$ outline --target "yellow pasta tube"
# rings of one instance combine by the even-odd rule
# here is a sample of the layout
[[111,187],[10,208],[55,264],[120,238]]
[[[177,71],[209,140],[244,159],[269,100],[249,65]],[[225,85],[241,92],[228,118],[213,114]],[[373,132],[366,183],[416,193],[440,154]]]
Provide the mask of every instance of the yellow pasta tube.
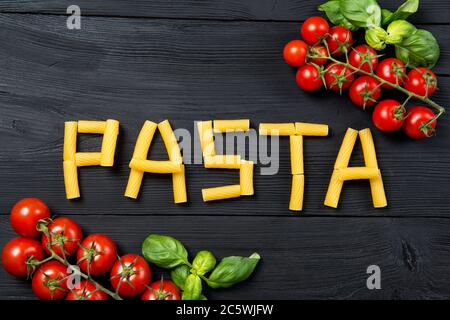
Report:
[[259,134],[262,135],[286,136],[288,136],[295,135],[295,131],[296,132],[294,123],[261,123],[259,127]]
[[337,170],[334,170],[332,175],[330,181],[326,195],[325,202],[324,200],[324,205],[335,208],[337,208],[339,200],[343,185],[344,182],[339,179],[339,174]]
[[386,197],[383,183],[381,173],[379,173],[379,174],[376,178],[370,179],[370,184],[373,203],[373,206],[376,208],[386,207],[387,205],[387,201]]
[[241,189],[240,194],[244,196],[249,196],[254,194],[253,180],[254,164],[252,161],[248,161],[244,160],[241,162],[240,175],[240,185]]
[[356,167],[349,167],[347,168],[337,169],[339,175],[339,179],[342,181],[351,180],[370,179],[375,178],[379,176],[380,172],[378,168]]
[[174,202],[177,203],[183,203],[187,202],[186,180],[185,175],[185,166],[181,164],[181,171],[177,173],[173,173],[172,175],[173,189]]
[[131,169],[126,188],[125,192],[125,196],[131,198],[135,199],[138,197],[143,177],[144,173],[145,172],[134,169]]
[[119,122],[116,120],[108,119],[106,122],[105,132],[104,132],[101,151],[101,166],[105,166],[108,167],[113,166],[117,139],[119,132]]
[[214,120],[213,122],[213,126],[214,132],[218,133],[231,132],[244,131],[244,132],[249,130],[250,124],[250,123],[249,119],[240,119],[238,120]]
[[303,174],[304,172],[303,149],[303,137],[300,135],[294,135],[290,136],[290,149],[291,169],[291,173],[295,175],[298,174]]
[[377,158],[373,139],[371,132],[369,128],[367,128],[360,131],[359,130],[359,135],[363,152],[365,163],[367,167],[376,168],[378,168]]
[[295,211],[302,211],[303,206],[304,190],[304,176],[305,175],[302,174],[298,175],[293,175],[292,178],[292,183],[290,200],[289,209]]
[[204,158],[204,162],[205,168],[211,168],[232,169],[239,169],[241,166],[241,159],[240,155],[216,155],[214,156],[205,156]]
[[132,159],[129,165],[130,168],[150,173],[177,173],[181,172],[182,168],[182,164],[177,162],[169,161],[156,161],[152,160]]
[[67,160],[63,162],[64,179],[66,194],[66,198],[69,199],[79,198],[80,194],[78,180],[77,168],[74,160]]
[[63,160],[75,160],[75,157],[77,145],[77,129],[78,123],[73,121],[69,121],[71,122],[65,122],[64,127],[64,139],[63,156]]
[[81,133],[102,134],[104,134],[106,126],[106,121],[91,121],[81,120],[79,121],[78,122],[78,132]]
[[230,186],[225,186],[210,188],[202,189],[202,194],[204,203],[205,202],[219,200],[221,200],[240,197],[241,191],[241,186],[239,185],[228,185]]
[[182,163],[183,162],[182,158],[177,139],[168,120],[164,120],[158,124],[158,127],[165,145],[169,156],[169,159],[174,162]]
[[207,156],[212,156],[216,155],[214,142],[214,138],[212,125],[212,121],[203,121],[201,122],[197,122],[197,126],[200,139],[202,152],[204,157]]
[[133,158],[140,159],[146,159],[152,141],[154,136],[155,131],[158,126],[156,123],[149,121],[145,121],[145,122],[141,130],[137,139],[133,155]]
[[318,124],[306,123],[296,122],[295,125],[296,134],[298,135],[309,136],[327,136],[329,130],[328,125],[324,124]]
[[[137,139],[133,155],[133,159],[146,159],[153,137],[157,127],[156,123],[149,121],[145,121]],[[144,174],[144,172],[136,169],[131,169],[128,181],[125,192],[125,196],[131,198],[136,199],[138,196]]]
[[351,128],[348,128],[345,135],[338,154],[335,163],[334,168],[337,169],[344,168],[348,167],[348,166],[351,156],[356,140],[358,136],[358,131]]
[[96,166],[100,165],[101,159],[101,153],[99,152],[78,152],[77,154],[76,152],[75,162],[77,167],[92,166]]

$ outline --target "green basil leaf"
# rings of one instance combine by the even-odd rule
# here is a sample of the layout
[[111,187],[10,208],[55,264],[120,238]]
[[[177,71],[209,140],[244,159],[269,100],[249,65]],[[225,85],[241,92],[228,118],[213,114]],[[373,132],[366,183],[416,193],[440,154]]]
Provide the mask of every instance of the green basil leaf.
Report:
[[384,20],[383,21],[384,24],[388,24],[391,22],[398,20],[404,20],[414,13],[417,12],[419,4],[419,0],[408,0],[398,7],[398,8],[395,12],[390,15],[388,19]]
[[405,20],[396,20],[392,22],[391,22],[387,28],[387,32],[386,43],[389,44],[396,44],[401,42],[407,37],[412,34],[416,32],[416,27],[410,23]]
[[393,14],[393,12],[387,9],[382,9],[381,12],[381,18],[382,20],[381,25],[384,26],[389,23],[390,19]]
[[251,275],[258,263],[260,259],[260,254],[254,253],[249,257],[232,256],[222,259],[221,261],[214,270],[211,274],[207,282],[209,286],[213,288],[217,288],[221,287],[226,288],[231,286],[237,283],[245,280]]
[[206,296],[202,295],[201,294],[198,300],[204,300],[204,301],[208,300]]
[[142,247],[142,252],[144,257],[150,262],[160,267],[170,269],[182,264],[188,264],[188,259],[187,261],[188,254],[182,243],[172,237],[161,235],[152,234],[147,237],[144,241]]
[[201,280],[199,276],[191,274],[187,277],[185,284],[184,290],[182,296],[182,300],[198,300],[201,298],[202,286]]
[[405,38],[402,42],[395,45],[396,57],[412,68],[419,67],[423,67],[432,68],[437,62],[439,58],[440,52],[439,46],[436,39],[429,31],[422,29],[417,29],[417,31]]
[[187,278],[190,274],[190,268],[186,265],[180,265],[171,271],[171,278],[174,283],[182,290],[184,290],[185,284]]
[[192,266],[196,273],[200,275],[203,275],[215,268],[216,263],[216,260],[214,256],[211,252],[207,251],[200,251],[196,256],[193,261]]
[[380,27],[375,27],[377,28],[371,28],[366,30],[365,37],[367,44],[376,50],[382,50],[386,47],[386,43],[385,41],[387,37],[387,33],[384,29]]
[[323,11],[332,24],[337,25],[343,26],[347,28],[352,31],[356,31],[359,27],[355,26],[343,16],[340,10],[339,1],[340,0],[332,0],[322,4],[318,7],[319,11]]
[[340,0],[340,10],[344,17],[348,20],[354,25],[358,27],[369,28],[379,27],[381,23],[381,9],[376,0]]

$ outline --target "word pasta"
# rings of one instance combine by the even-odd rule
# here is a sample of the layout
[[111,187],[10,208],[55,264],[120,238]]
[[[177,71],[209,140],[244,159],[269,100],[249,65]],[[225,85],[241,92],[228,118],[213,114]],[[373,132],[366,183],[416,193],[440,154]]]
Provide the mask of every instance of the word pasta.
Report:
[[[185,168],[177,139],[168,120],[164,120],[158,124],[150,121],[145,122],[138,136],[132,158],[129,164],[130,174],[124,196],[135,199],[138,197],[144,173],[172,174],[174,203],[187,203]],[[77,168],[85,166],[113,166],[117,139],[119,132],[119,123],[116,119],[104,121],[82,121],[65,123],[63,160],[64,179],[67,199],[74,199],[80,197]],[[381,173],[379,169],[373,139],[369,128],[359,131],[348,128],[337,156],[324,203],[326,206],[337,208],[344,182],[348,180],[369,179],[374,208],[386,207],[387,203]],[[217,120],[196,122],[198,130],[204,165],[206,169],[230,169],[239,170],[240,184],[201,189],[204,202],[254,195],[253,180],[254,162],[243,159],[239,155],[229,154],[220,155],[216,153],[214,133],[245,132],[250,129],[249,119],[239,120]],[[305,184],[303,152],[303,136],[328,136],[328,124],[294,123],[260,123],[259,134],[269,136],[288,136],[290,140],[290,153],[292,182],[289,209],[295,211],[302,211]],[[103,138],[100,152],[76,152],[78,133],[102,134]],[[151,160],[147,159],[152,140],[157,129],[160,133],[168,154],[168,160]],[[358,135],[361,141],[365,163],[365,167],[347,167]]]

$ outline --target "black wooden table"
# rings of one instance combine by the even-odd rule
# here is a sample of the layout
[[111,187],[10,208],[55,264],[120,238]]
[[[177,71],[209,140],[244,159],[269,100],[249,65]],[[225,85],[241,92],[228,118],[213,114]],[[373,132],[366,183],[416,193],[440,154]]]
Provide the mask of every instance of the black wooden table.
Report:
[[[323,203],[334,160],[347,127],[373,129],[370,114],[352,105],[347,97],[331,93],[307,94],[295,85],[293,70],[283,62],[281,52],[285,43],[299,36],[300,21],[315,13],[320,1],[234,0],[188,1],[144,0],[76,1],[82,12],[82,30],[67,30],[66,9],[74,0],[23,1],[5,0],[0,2],[0,211],[1,247],[14,235],[8,220],[9,211],[14,202],[25,196],[37,196],[48,202],[54,214],[71,216],[79,222],[86,233],[103,232],[117,240],[121,252],[140,252],[141,242],[150,233],[169,234],[181,240],[191,253],[209,248],[216,256],[262,254],[262,262],[251,279],[232,288],[206,292],[209,299],[390,298],[450,298],[450,214],[449,209],[450,121],[446,115],[439,123],[437,136],[427,141],[411,141],[399,134],[389,135],[373,130],[374,137],[389,203],[386,209],[373,210],[367,180],[345,183],[339,209],[326,208]],[[160,121],[168,118],[174,128],[194,129],[194,120],[250,118],[254,129],[261,122],[305,121],[330,124],[331,134],[326,138],[305,139],[305,167],[306,185],[304,211],[299,214],[288,210],[290,183],[288,139],[281,139],[280,172],[274,176],[262,176],[255,170],[255,196],[206,204],[201,199],[201,188],[237,182],[236,172],[204,169],[203,165],[187,165],[189,204],[173,205],[170,175],[147,175],[138,201],[126,199],[123,194],[129,172],[128,166],[137,136],[144,120]],[[66,201],[62,170],[63,123],[68,120],[117,118],[121,124],[116,164],[112,169],[96,167],[81,169],[79,174],[82,197],[79,201]],[[419,11],[411,21],[434,33],[441,46],[441,60],[434,70],[438,73],[440,90],[434,98],[444,106],[449,102],[450,78],[450,1],[422,0]],[[31,299],[33,295],[28,282],[8,276],[2,269],[0,273],[0,299]],[[366,268],[373,263],[381,267],[381,290],[368,290]],[[79,138],[81,150],[97,150],[101,144],[98,137],[86,135]],[[163,157],[165,153],[159,136],[152,148],[152,157]],[[379,0],[384,7],[395,8],[401,1]],[[362,164],[362,153],[358,146],[352,165]]]

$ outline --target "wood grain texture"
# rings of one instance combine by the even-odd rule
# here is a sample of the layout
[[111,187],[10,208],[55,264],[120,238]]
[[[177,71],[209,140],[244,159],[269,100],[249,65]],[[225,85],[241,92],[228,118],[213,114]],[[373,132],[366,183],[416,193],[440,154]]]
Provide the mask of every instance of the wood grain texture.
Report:
[[[63,17],[1,14],[0,19],[0,40],[8,45],[0,48],[0,57],[4,70],[0,91],[0,169],[5,200],[0,205],[0,213],[5,214],[14,201],[24,196],[24,192],[45,198],[60,212],[76,208],[81,212],[124,214],[210,214],[212,208],[216,214],[267,215],[293,215],[288,210],[290,180],[288,139],[281,139],[279,174],[272,176],[261,176],[259,167],[255,171],[255,196],[209,204],[201,202],[201,188],[238,182],[238,173],[205,169],[200,165],[187,165],[189,205],[181,206],[173,205],[170,176],[146,175],[140,199],[133,201],[122,197],[129,172],[128,166],[139,130],[145,120],[159,121],[168,118],[174,128],[185,128],[193,132],[195,120],[249,118],[254,129],[261,122],[305,121],[330,124],[330,138],[305,138],[305,159],[306,183],[304,215],[338,215],[447,216],[450,192],[448,187],[450,157],[448,152],[449,124],[444,120],[440,122],[437,137],[429,141],[411,141],[400,135],[388,135],[373,131],[389,202],[389,209],[377,210],[372,209],[368,182],[362,181],[345,183],[340,210],[325,208],[323,202],[333,163],[346,128],[373,128],[369,114],[353,106],[347,97],[334,94],[309,94],[297,89],[293,70],[284,64],[280,56],[282,45],[296,33],[296,24],[233,22],[229,23],[213,22],[146,21],[129,19],[87,18],[81,32],[67,31]],[[78,201],[65,201],[62,174],[63,121],[69,120],[117,118],[121,123],[115,168],[81,168],[80,173],[82,199]],[[101,139],[90,135],[80,136],[80,151],[99,151]],[[444,104],[449,98],[450,78],[441,77],[436,100]],[[152,149],[152,157],[165,157],[159,135]],[[439,26],[430,26],[436,29],[438,37],[448,37]],[[354,164],[361,164],[361,151],[357,150]],[[441,69],[448,69],[449,65],[444,53]]]
[[[127,1],[113,0],[92,1],[88,0],[77,0],[76,4],[79,5],[84,15],[100,15],[115,16],[175,18],[200,19],[246,20],[296,21],[303,20],[310,16],[320,14],[317,10],[318,5],[326,1],[296,0],[211,0],[207,1],[185,0],[168,1],[164,0],[131,0]],[[75,3],[71,0],[1,0],[0,5],[0,12],[23,12],[65,14],[68,6]],[[411,17],[412,21],[424,23],[450,23],[449,16],[450,4],[446,1],[421,0],[419,12]],[[404,0],[378,0],[379,4],[384,8],[395,10]]]
[[[256,250],[262,257],[261,263],[249,280],[229,289],[207,291],[206,295],[211,299],[386,299],[415,299],[428,298],[441,299],[450,297],[450,277],[447,272],[450,255],[449,219],[335,218],[312,218],[292,217],[288,218],[250,217],[198,217],[194,219],[187,217],[141,217],[96,215],[76,217],[85,233],[98,232],[106,233],[119,243],[119,253],[141,252],[141,243],[149,233],[170,234],[184,243],[192,257],[198,250],[209,249],[219,258],[230,255],[249,255]],[[24,280],[11,277],[0,270],[0,299],[33,298],[29,284]],[[367,266],[377,264],[381,269],[381,290],[370,290],[366,288]],[[0,228],[1,236],[0,245],[4,246],[5,238],[14,237],[11,229],[3,218]],[[153,279],[158,279],[161,273],[157,272]]]

